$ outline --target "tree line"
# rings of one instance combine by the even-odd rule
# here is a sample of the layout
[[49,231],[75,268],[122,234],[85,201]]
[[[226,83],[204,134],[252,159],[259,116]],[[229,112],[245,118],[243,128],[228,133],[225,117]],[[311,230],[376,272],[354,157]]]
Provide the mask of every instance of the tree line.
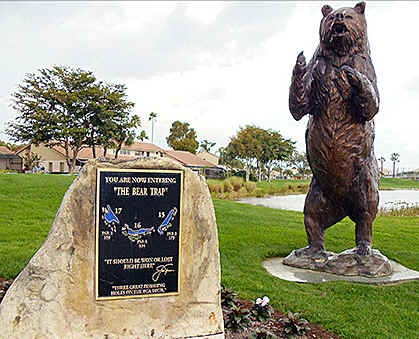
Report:
[[[70,172],[73,172],[80,150],[90,148],[95,159],[98,147],[103,149],[105,157],[109,149],[114,149],[116,159],[123,145],[130,145],[136,140],[148,139],[144,131],[139,131],[141,124],[139,116],[133,113],[135,104],[128,100],[125,85],[99,81],[92,72],[64,66],[53,66],[55,67],[41,69],[36,73],[27,74],[22,82],[12,94],[12,107],[19,113],[14,121],[9,122],[6,132],[14,141],[37,144],[43,143],[48,147],[60,146],[65,154]],[[230,168],[244,168],[248,180],[251,172],[260,179],[264,174],[270,179],[273,169],[279,170],[285,174],[292,168],[304,177],[310,172],[305,155],[297,152],[294,141],[284,138],[279,131],[249,125],[239,129],[238,133],[231,137],[228,145],[219,149],[220,163]],[[176,120],[172,123],[166,143],[175,150],[188,151],[195,154],[199,148],[210,152],[216,143],[206,140],[198,141],[196,132],[189,123]],[[149,119],[152,123],[152,136],[154,139],[154,124],[158,114],[151,111]]]
[[242,168],[246,171],[246,180],[249,180],[250,174],[254,174],[260,181],[263,174],[270,182],[273,169],[285,175],[292,175],[296,172],[302,176],[308,175],[310,171],[305,154],[298,152],[295,147],[295,141],[283,137],[280,132],[270,129],[263,129],[254,125],[249,125],[240,128],[236,135],[232,136],[228,145],[224,148],[220,148],[220,163],[231,168],[237,167]]

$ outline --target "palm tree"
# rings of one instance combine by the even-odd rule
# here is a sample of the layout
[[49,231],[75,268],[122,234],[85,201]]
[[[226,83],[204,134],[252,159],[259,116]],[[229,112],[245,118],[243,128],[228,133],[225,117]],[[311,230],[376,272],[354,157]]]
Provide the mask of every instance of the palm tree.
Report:
[[384,175],[383,167],[383,163],[387,160],[382,156],[377,160],[381,162],[381,174]]
[[391,155],[391,159],[390,159],[393,163],[393,177],[394,179],[396,172],[395,174],[395,170],[396,162],[400,162],[399,160],[400,154],[396,153],[392,153]]
[[149,116],[149,122],[151,119],[152,123],[152,138],[151,142],[154,143],[154,124],[157,117],[157,113],[151,112]]

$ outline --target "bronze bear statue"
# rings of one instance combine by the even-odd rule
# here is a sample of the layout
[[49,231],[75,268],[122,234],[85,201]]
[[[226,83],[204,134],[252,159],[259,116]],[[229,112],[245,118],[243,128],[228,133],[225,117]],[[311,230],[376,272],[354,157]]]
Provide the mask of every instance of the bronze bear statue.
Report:
[[371,60],[365,16],[365,2],[360,2],[353,8],[342,8],[334,10],[328,5],[323,6],[322,11],[323,16],[320,26],[320,43],[308,65],[302,51],[298,56],[293,71],[289,95],[289,108],[292,115],[298,121],[306,114],[310,115],[306,133],[306,149],[308,159],[313,175],[304,208],[304,222],[308,240],[308,246],[296,251],[296,255],[314,256],[319,253],[324,253],[324,234],[326,229],[348,216],[355,223],[356,253],[363,256],[372,254],[372,225],[377,213],[379,197],[379,171],[373,148],[374,136],[374,125],[373,118],[379,110],[379,96],[374,68]]

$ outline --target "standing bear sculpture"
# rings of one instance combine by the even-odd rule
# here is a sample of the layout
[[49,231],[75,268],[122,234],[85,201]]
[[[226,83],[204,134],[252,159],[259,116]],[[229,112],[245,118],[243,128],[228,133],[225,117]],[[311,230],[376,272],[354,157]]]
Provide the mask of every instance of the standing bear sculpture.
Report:
[[[320,28],[320,43],[308,65],[302,51],[298,56],[293,71],[289,95],[289,108],[294,119],[299,120],[308,113],[309,120],[306,132],[306,142],[307,156],[313,175],[304,208],[304,222],[308,240],[308,246],[294,251],[284,260],[284,264],[315,269],[321,266],[323,270],[335,260],[331,253],[325,251],[324,240],[325,230],[348,216],[355,224],[355,236],[356,248],[350,251],[350,255],[360,257],[383,256],[377,251],[372,249],[372,226],[378,210],[379,192],[379,177],[378,164],[373,150],[374,134],[374,125],[373,118],[379,110],[379,95],[374,67],[371,60],[365,15],[365,2],[360,2],[353,8],[342,8],[334,10],[328,5],[323,6]],[[387,267],[384,274],[390,274]],[[338,273],[333,268],[332,273]]]

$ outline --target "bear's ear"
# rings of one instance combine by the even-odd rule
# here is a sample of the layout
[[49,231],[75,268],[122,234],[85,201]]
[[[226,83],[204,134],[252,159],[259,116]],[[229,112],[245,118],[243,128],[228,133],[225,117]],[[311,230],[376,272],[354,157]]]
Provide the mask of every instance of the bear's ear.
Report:
[[333,11],[333,8],[332,7],[328,5],[324,5],[322,8],[322,13],[324,17],[325,17]]
[[365,10],[366,3],[365,2],[361,2],[359,3],[354,7],[355,11],[359,13],[360,14],[364,14]]

